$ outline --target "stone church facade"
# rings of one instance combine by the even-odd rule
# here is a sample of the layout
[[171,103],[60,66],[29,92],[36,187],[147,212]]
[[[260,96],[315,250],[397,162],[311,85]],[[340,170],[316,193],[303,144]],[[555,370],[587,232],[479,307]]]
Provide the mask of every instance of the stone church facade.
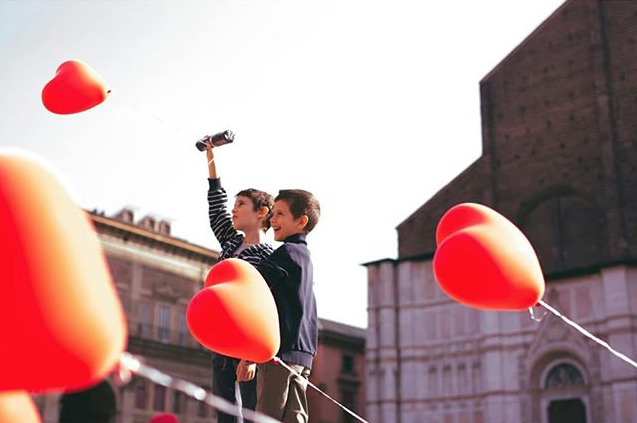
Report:
[[483,155],[398,226],[398,258],[367,263],[369,319],[366,350],[366,408],[368,421],[388,423],[607,422],[637,422],[637,370],[549,313],[539,322],[532,321],[528,312],[486,312],[457,304],[441,291],[432,273],[436,226],[442,214],[457,203],[478,202],[494,208],[516,224],[528,237],[538,254],[548,286],[543,300],[630,358],[637,359],[637,2],[613,0],[567,0],[480,82]]

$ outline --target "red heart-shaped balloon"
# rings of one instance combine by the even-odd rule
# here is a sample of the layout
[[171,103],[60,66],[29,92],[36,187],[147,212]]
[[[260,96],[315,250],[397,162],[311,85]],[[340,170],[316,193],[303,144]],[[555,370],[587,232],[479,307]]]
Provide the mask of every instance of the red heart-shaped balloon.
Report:
[[0,393],[0,422],[5,423],[41,423],[41,417],[28,392],[24,391],[5,391]]
[[91,385],[104,378],[117,362],[127,340],[126,324],[123,311],[113,284],[100,243],[86,213],[76,205],[54,176],[34,161],[17,155],[0,154],[0,281],[4,303],[0,310],[0,339],[4,346],[0,363],[0,390],[23,389],[41,391],[60,389],[80,389]]
[[81,112],[91,108],[103,102],[110,91],[106,89],[105,84],[101,77],[91,68],[86,64],[77,60],[70,60],[63,63],[58,67],[55,77],[46,84],[42,92],[42,101],[44,106],[50,111],[57,114],[71,114]]
[[233,258],[221,261],[210,270],[206,280],[206,287],[192,298],[187,308],[187,320],[190,332],[202,345],[217,353],[256,362],[265,362],[273,358],[279,349],[280,341],[278,314],[272,294],[260,273],[249,263],[240,259]]
[[146,422],[148,423],[179,423],[178,417],[171,413],[161,413],[153,416]]
[[534,250],[527,238],[516,226],[503,216],[486,206],[473,203],[462,203],[447,211],[438,224],[436,235],[437,247],[433,260],[434,274],[443,291],[455,300],[472,307],[489,310],[523,310],[535,305],[544,293],[545,284],[541,268]]

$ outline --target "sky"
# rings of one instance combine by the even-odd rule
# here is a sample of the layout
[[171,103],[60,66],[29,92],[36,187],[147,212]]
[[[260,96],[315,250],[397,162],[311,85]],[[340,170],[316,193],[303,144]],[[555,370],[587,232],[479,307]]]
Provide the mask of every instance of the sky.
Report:
[[[135,209],[137,219],[149,214],[172,223],[172,235],[211,249],[220,249],[209,228],[207,213],[207,161],[193,144],[204,135],[230,129],[236,134],[235,142],[215,150],[218,173],[231,198],[244,187],[260,188],[276,195],[279,189],[300,188],[313,192],[321,203],[321,220],[308,239],[315,270],[315,290],[320,317],[360,327],[367,326],[367,274],[363,263],[397,256],[397,226],[481,155],[479,82],[558,7],[564,0],[463,0],[430,2],[399,0],[243,0],[178,1],[120,0],[110,1],[0,0],[0,148],[20,149],[47,163],[81,207],[103,211],[110,217],[125,206]],[[43,107],[40,94],[61,63],[73,59],[84,61],[104,79],[111,93],[105,102],[83,113],[56,116]]]

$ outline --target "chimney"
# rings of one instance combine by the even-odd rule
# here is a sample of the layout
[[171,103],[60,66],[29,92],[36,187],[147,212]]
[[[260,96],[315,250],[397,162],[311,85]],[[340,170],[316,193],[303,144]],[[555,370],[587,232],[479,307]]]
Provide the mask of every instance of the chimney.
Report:
[[134,223],[134,212],[131,208],[126,207],[124,208],[123,208],[113,216],[113,219],[121,221],[125,223],[132,224]]
[[158,226],[158,232],[165,235],[170,235],[171,231],[171,225],[169,221],[165,220],[160,220]]
[[157,229],[158,224],[157,219],[151,215],[147,215],[141,219],[137,222],[137,226],[141,227],[148,230],[155,232],[157,232],[158,228]]

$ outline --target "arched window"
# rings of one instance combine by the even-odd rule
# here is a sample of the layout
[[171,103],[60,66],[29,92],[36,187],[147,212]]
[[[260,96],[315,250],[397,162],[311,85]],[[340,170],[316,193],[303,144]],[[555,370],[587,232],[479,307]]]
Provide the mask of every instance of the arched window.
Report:
[[584,386],[585,382],[581,373],[574,365],[567,363],[561,363],[552,367],[545,378],[544,384],[544,388],[549,389],[558,389]]

